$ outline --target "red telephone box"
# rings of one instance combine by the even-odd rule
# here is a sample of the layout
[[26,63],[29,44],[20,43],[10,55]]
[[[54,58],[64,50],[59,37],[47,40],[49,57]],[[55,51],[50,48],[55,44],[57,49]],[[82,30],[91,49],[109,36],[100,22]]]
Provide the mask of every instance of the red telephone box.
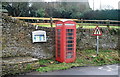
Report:
[[64,21],[59,21],[57,22],[56,23],[56,60],[60,62],[66,62],[67,63],[74,62],[76,58],[76,22],[71,21],[67,21],[63,22]]

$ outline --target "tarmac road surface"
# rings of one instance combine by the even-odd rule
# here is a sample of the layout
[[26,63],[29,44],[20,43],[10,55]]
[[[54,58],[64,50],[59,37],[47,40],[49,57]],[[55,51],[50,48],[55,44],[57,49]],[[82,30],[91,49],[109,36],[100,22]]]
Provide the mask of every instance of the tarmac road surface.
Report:
[[[65,76],[69,75],[70,76],[67,77],[72,77],[70,75],[74,75],[72,76],[75,77],[76,76],[81,77],[79,76],[85,77],[83,76],[87,77],[85,76],[91,77],[89,76],[94,77],[92,76],[97,77],[101,76],[100,77],[120,77],[120,75],[119,76],[117,75],[120,74],[120,67],[120,66],[117,65],[119,64],[112,64],[114,65],[109,65],[99,66],[95,66],[81,67],[77,67],[65,70],[54,71],[52,72],[53,71],[49,72],[42,73],[34,71],[36,72],[33,72],[27,73],[23,75],[24,77],[30,76],[28,77],[32,76],[30,77],[36,76],[40,77],[49,76],[53,77],[53,75],[56,77],[60,76],[58,75],[64,75],[61,77]],[[22,75],[20,76],[21,77],[22,77]],[[119,68],[119,72],[118,70]]]

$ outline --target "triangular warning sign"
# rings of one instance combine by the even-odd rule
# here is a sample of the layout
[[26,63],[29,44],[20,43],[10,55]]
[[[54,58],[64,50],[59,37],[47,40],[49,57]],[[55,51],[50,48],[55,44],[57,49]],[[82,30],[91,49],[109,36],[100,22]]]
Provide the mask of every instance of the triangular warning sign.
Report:
[[97,25],[96,28],[94,30],[93,35],[96,36],[101,36],[102,34],[102,32],[101,32],[99,27]]

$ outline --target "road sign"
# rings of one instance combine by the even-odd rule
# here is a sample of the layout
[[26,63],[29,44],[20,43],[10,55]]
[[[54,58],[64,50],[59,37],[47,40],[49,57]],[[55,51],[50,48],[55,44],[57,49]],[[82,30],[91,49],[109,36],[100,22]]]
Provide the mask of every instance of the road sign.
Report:
[[102,34],[102,32],[101,32],[99,27],[97,25],[96,28],[94,30],[93,35],[96,36],[101,36]]
[[98,56],[99,53],[99,36],[103,35],[102,34],[102,32],[101,32],[99,27],[97,25],[96,28],[94,30],[92,35],[95,36],[97,36],[97,47],[96,50],[97,48],[96,52]]

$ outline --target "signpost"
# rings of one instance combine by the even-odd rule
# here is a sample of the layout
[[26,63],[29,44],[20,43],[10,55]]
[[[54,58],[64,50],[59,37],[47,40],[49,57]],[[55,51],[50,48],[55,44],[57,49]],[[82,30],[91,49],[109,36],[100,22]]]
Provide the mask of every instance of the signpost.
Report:
[[98,57],[99,51],[99,36],[103,35],[102,34],[102,32],[101,32],[99,27],[97,25],[95,29],[94,28],[93,36],[97,36],[97,51],[96,52]]

